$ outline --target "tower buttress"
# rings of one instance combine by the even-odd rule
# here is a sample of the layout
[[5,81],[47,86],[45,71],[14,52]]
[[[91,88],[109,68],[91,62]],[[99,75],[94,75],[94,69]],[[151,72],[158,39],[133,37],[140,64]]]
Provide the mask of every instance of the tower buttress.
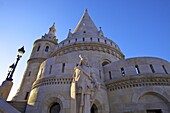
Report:
[[41,63],[51,56],[55,50],[55,48],[58,44],[58,40],[56,39],[55,32],[56,32],[55,23],[49,29],[49,30],[48,34],[43,35],[42,37],[34,42],[32,52],[28,61],[27,62],[27,66],[24,73],[22,81],[20,85],[20,87],[16,94],[13,98],[13,101],[26,100],[28,99],[30,91],[31,91],[32,85],[34,82],[36,80],[40,65],[41,65]]

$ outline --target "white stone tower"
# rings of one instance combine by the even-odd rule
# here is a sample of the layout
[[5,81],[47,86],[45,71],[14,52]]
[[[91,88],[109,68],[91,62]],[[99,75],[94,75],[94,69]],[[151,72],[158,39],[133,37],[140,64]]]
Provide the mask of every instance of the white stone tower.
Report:
[[31,88],[34,81],[36,80],[40,65],[45,60],[54,52],[55,48],[58,44],[58,40],[56,39],[55,32],[56,32],[55,23],[49,29],[49,30],[48,34],[46,34],[39,39],[35,41],[33,45],[33,49],[29,59],[27,62],[27,68],[26,66],[25,72],[23,76],[22,82],[18,91],[16,95],[14,96],[13,101],[26,100],[28,99]]
[[[99,108],[100,113],[109,113],[109,105],[107,96],[107,92],[106,88],[104,84],[105,79],[106,79],[103,73],[103,66],[112,62],[120,60],[125,58],[123,54],[116,43],[104,36],[101,28],[98,30],[94,23],[89,15],[86,9],[83,15],[78,24],[73,32],[69,31],[67,38],[59,43],[56,47],[54,53],[50,55],[50,57],[42,62],[39,68],[39,72],[36,80],[32,86],[31,92],[28,100],[27,105],[26,113],[45,113],[53,111],[53,109],[57,108],[63,113],[77,113],[77,111],[85,111],[84,106],[88,107],[88,112],[90,112],[89,106],[93,106]],[[73,85],[71,85],[73,81],[74,68],[78,66],[80,61],[79,57],[80,53],[83,56],[87,56],[89,63],[88,74],[95,74],[96,79],[101,85],[100,90],[95,93],[93,100],[89,101],[81,101],[81,95],[85,94],[88,92],[83,92],[79,89]],[[71,96],[73,91],[75,87],[76,93],[76,101]],[[72,106],[71,102],[72,102],[78,106]],[[86,71],[82,71],[82,73]],[[84,76],[84,74],[81,75]],[[87,75],[90,76],[92,75]]]

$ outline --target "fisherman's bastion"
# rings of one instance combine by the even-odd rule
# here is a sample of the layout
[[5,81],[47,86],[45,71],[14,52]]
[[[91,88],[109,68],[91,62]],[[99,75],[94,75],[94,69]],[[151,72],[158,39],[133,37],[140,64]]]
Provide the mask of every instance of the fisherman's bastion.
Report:
[[125,59],[125,56],[117,44],[112,40],[106,37],[101,27],[98,30],[86,9],[74,31],[69,30],[67,37],[63,41],[59,42],[55,34],[56,33],[55,23],[50,27],[48,32],[34,42],[32,52],[27,62],[27,66],[23,75],[23,78],[18,91],[11,101],[6,101],[13,83],[12,80],[6,79],[0,87],[0,113],[170,113],[170,62],[163,59],[154,57],[138,57]]

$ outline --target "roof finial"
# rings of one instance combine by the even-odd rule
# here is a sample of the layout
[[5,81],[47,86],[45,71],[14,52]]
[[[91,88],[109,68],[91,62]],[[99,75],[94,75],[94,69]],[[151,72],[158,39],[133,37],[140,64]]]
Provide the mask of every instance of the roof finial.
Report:
[[69,29],[69,32],[71,32],[71,29]]
[[53,22],[53,26],[51,27],[55,27],[55,22]]
[[85,12],[88,12],[87,8],[86,7]]
[[99,36],[103,37],[104,35],[102,29],[102,27],[99,27],[100,31],[99,29]]
[[49,33],[47,34],[54,35],[55,35],[56,30],[55,25],[55,21],[53,24],[49,29]]

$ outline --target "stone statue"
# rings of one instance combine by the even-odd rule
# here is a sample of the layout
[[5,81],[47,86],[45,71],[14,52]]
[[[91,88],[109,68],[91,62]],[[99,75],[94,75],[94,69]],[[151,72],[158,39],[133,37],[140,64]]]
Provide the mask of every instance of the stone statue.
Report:
[[[79,55],[80,61],[78,66],[74,68],[74,72],[75,72],[73,76],[73,83],[75,83],[76,92],[80,93],[81,94],[80,98],[79,102],[80,100],[80,105],[78,109],[78,113],[90,113],[91,106],[93,99],[94,101],[95,92],[100,88],[100,84],[97,79],[96,73],[95,72],[89,64],[87,57]],[[73,96],[73,97],[77,97],[75,96],[77,95]],[[74,110],[73,110],[74,112],[76,111]]]
[[80,66],[84,65],[85,66],[89,67],[89,65],[87,57],[79,55],[80,60],[79,65]]

